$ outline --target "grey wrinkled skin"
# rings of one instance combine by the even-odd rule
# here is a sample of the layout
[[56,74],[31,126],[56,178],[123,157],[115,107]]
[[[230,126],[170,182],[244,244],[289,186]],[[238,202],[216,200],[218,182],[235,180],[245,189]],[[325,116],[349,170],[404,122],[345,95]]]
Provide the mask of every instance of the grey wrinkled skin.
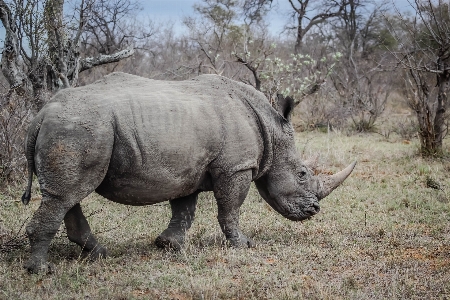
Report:
[[80,245],[84,254],[92,259],[105,256],[107,250],[99,244],[93,235],[79,204],[83,198],[95,191],[109,200],[129,205],[149,205],[170,200],[172,217],[168,226],[154,242],[161,248],[180,249],[184,243],[185,233],[190,227],[194,218],[198,192],[213,191],[218,204],[218,221],[229,243],[233,246],[253,247],[254,243],[239,230],[239,209],[249,190],[250,184],[254,180],[262,197],[277,211],[287,218],[297,221],[307,219],[319,211],[319,200],[327,195],[349,175],[355,164],[333,177],[314,176],[313,171],[301,161],[296,152],[290,116],[293,105],[292,99],[279,97],[278,110],[273,109],[264,96],[249,86],[216,75],[202,75],[192,80],[178,82],[156,81],[122,73],[114,73],[86,87],[62,90],[41,110],[31,124],[27,135],[26,146],[29,174],[29,185],[21,200],[27,205],[30,198],[32,173],[37,174],[43,199],[26,229],[31,245],[31,256],[24,266],[31,272],[48,271],[47,254],[49,244],[63,220],[70,240]]

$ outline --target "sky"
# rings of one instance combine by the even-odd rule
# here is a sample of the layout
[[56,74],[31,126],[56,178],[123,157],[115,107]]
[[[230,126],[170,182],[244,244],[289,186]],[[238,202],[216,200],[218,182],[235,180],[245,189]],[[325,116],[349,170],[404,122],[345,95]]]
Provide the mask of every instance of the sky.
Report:
[[[141,15],[147,17],[156,22],[174,22],[176,31],[182,32],[184,29],[182,22],[183,16],[194,15],[193,5],[202,1],[200,0],[166,0],[162,1],[158,0],[140,0],[143,7]],[[272,34],[280,34],[289,19],[289,13],[292,9],[288,0],[273,0],[272,3],[273,8],[269,13],[268,18]],[[413,0],[390,0],[390,3],[395,3],[396,7],[403,11],[411,7],[409,1],[415,2]],[[376,2],[381,2],[381,0],[376,0]],[[295,4],[297,1],[293,1]]]
[[[148,16],[156,22],[160,21],[165,22],[174,22],[177,31],[183,31],[182,19],[186,16],[190,16],[194,15],[193,4],[202,2],[199,0],[166,0],[162,1],[156,0],[141,0],[143,11],[140,13],[144,16]],[[271,25],[274,34],[281,32],[286,22],[286,15],[289,8],[289,2],[286,0],[273,0],[273,4],[277,11],[271,12],[269,16]]]

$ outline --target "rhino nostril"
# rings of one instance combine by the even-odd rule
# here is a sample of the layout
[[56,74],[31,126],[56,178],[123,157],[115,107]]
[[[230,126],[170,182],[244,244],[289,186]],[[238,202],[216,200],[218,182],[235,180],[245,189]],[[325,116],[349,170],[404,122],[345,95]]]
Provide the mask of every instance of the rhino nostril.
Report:
[[321,211],[320,210],[320,205],[317,203],[313,203],[312,205],[316,211],[317,212]]
[[316,203],[311,203],[310,206],[305,207],[303,211],[308,214],[311,215],[317,214],[320,210],[320,206],[318,202],[314,202]]

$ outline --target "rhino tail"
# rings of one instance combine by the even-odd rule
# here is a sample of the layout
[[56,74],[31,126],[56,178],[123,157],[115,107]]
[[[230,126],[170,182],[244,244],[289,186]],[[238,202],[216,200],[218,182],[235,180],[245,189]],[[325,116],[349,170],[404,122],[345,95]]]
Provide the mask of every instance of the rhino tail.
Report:
[[32,182],[33,174],[32,170],[30,173],[30,169],[28,166],[28,185],[26,190],[23,194],[21,199],[23,204],[26,205],[28,204],[31,198],[31,192]]
[[31,124],[26,137],[25,142],[25,154],[27,161],[28,183],[26,190],[22,196],[21,200],[24,205],[28,204],[31,198],[31,192],[33,176],[33,173],[35,173],[34,157],[35,151],[35,146],[36,142],[42,122],[43,117],[37,120],[36,121],[37,117]]

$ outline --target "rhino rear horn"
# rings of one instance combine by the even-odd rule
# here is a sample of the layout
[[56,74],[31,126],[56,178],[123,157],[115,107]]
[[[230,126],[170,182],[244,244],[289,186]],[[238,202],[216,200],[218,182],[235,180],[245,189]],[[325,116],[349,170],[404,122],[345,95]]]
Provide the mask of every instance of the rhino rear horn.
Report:
[[319,182],[320,189],[318,193],[318,198],[321,199],[325,198],[327,196],[336,188],[350,175],[354,168],[356,164],[356,161],[355,161],[341,171],[333,175],[325,176],[319,176],[320,184]]
[[303,161],[304,165],[308,167],[312,170],[316,170],[318,166],[319,156],[318,154],[314,156],[307,159]]

